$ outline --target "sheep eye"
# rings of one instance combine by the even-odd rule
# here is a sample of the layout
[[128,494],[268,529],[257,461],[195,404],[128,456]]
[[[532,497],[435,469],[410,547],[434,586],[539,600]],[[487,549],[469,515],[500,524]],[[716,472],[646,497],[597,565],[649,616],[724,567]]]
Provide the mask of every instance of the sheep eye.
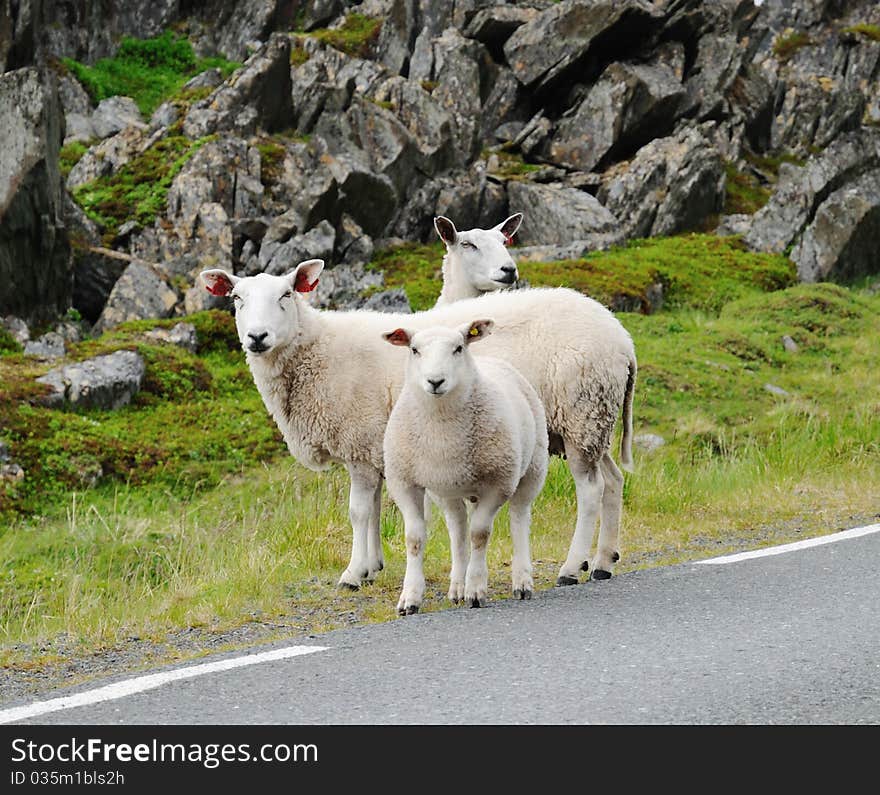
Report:
[[460,345],[455,348],[453,352],[454,354],[458,354],[462,353],[463,349],[464,348]]
[[283,300],[283,299],[292,297],[292,291],[288,291],[283,294],[279,300]]
[[461,245],[462,245],[463,248],[467,248],[475,250],[477,250],[477,246],[471,242],[467,241],[462,241]]
[[420,355],[418,350],[415,348],[411,348],[413,355],[418,356]]
[[234,302],[239,302],[243,301],[242,297],[240,295],[236,294],[232,294],[232,298]]

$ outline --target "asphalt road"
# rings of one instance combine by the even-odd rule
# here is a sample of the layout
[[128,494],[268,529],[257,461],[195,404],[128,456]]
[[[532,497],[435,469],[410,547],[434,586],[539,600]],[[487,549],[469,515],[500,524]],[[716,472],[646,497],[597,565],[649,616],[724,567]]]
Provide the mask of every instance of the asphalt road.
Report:
[[333,632],[300,643],[326,647],[324,651],[179,681],[120,699],[33,717],[28,723],[221,724],[439,724],[510,723],[713,724],[879,724],[880,715],[880,532],[831,544],[724,565],[684,565],[630,573],[606,581],[539,593],[531,603],[498,602],[484,610],[459,609],[398,619],[390,623]]

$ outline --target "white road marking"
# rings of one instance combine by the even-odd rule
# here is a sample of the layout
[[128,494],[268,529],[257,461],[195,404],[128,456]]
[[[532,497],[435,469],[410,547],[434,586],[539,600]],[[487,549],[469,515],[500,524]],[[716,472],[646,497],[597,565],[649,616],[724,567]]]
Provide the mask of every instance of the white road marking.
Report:
[[718,565],[739,562],[745,560],[767,556],[777,555],[806,548],[823,545],[880,532],[880,524],[855,528],[797,542],[745,552],[728,555],[703,560],[693,561],[694,565],[706,564],[713,565]]
[[68,696],[33,703],[0,711],[0,725],[59,711],[122,698],[159,687],[172,682],[272,661],[276,661],[327,650],[327,647],[313,646],[291,646],[278,649],[174,669],[158,673],[133,678]]

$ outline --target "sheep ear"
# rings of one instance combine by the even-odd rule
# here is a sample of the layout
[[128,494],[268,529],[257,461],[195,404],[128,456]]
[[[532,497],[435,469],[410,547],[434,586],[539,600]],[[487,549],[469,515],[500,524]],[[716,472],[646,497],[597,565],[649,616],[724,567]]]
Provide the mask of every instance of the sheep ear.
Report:
[[200,276],[207,291],[216,296],[228,296],[240,279],[240,278],[228,273],[221,269],[206,270],[201,272]]
[[451,220],[443,216],[439,216],[434,219],[435,228],[440,237],[447,245],[451,245],[455,243],[457,238],[457,231],[455,226]]
[[482,320],[477,320],[468,325],[463,327],[461,330],[466,343],[470,344],[489,335],[494,327],[494,321],[486,319]]
[[523,219],[523,213],[516,213],[495,227],[495,229],[501,232],[505,238],[505,245],[510,245]]
[[393,331],[385,333],[382,335],[384,339],[392,345],[403,346],[409,346],[411,341],[411,333],[401,327]]
[[305,293],[314,290],[318,283],[318,278],[324,267],[324,261],[320,259],[314,259],[301,262],[292,273],[288,276],[295,291]]

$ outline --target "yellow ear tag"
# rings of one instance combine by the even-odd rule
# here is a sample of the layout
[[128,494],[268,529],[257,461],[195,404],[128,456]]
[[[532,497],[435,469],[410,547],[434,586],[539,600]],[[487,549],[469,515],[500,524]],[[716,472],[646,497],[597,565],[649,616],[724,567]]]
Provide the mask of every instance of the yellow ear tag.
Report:
[[471,327],[469,334],[471,336],[477,336],[479,335],[479,331],[477,327]]

